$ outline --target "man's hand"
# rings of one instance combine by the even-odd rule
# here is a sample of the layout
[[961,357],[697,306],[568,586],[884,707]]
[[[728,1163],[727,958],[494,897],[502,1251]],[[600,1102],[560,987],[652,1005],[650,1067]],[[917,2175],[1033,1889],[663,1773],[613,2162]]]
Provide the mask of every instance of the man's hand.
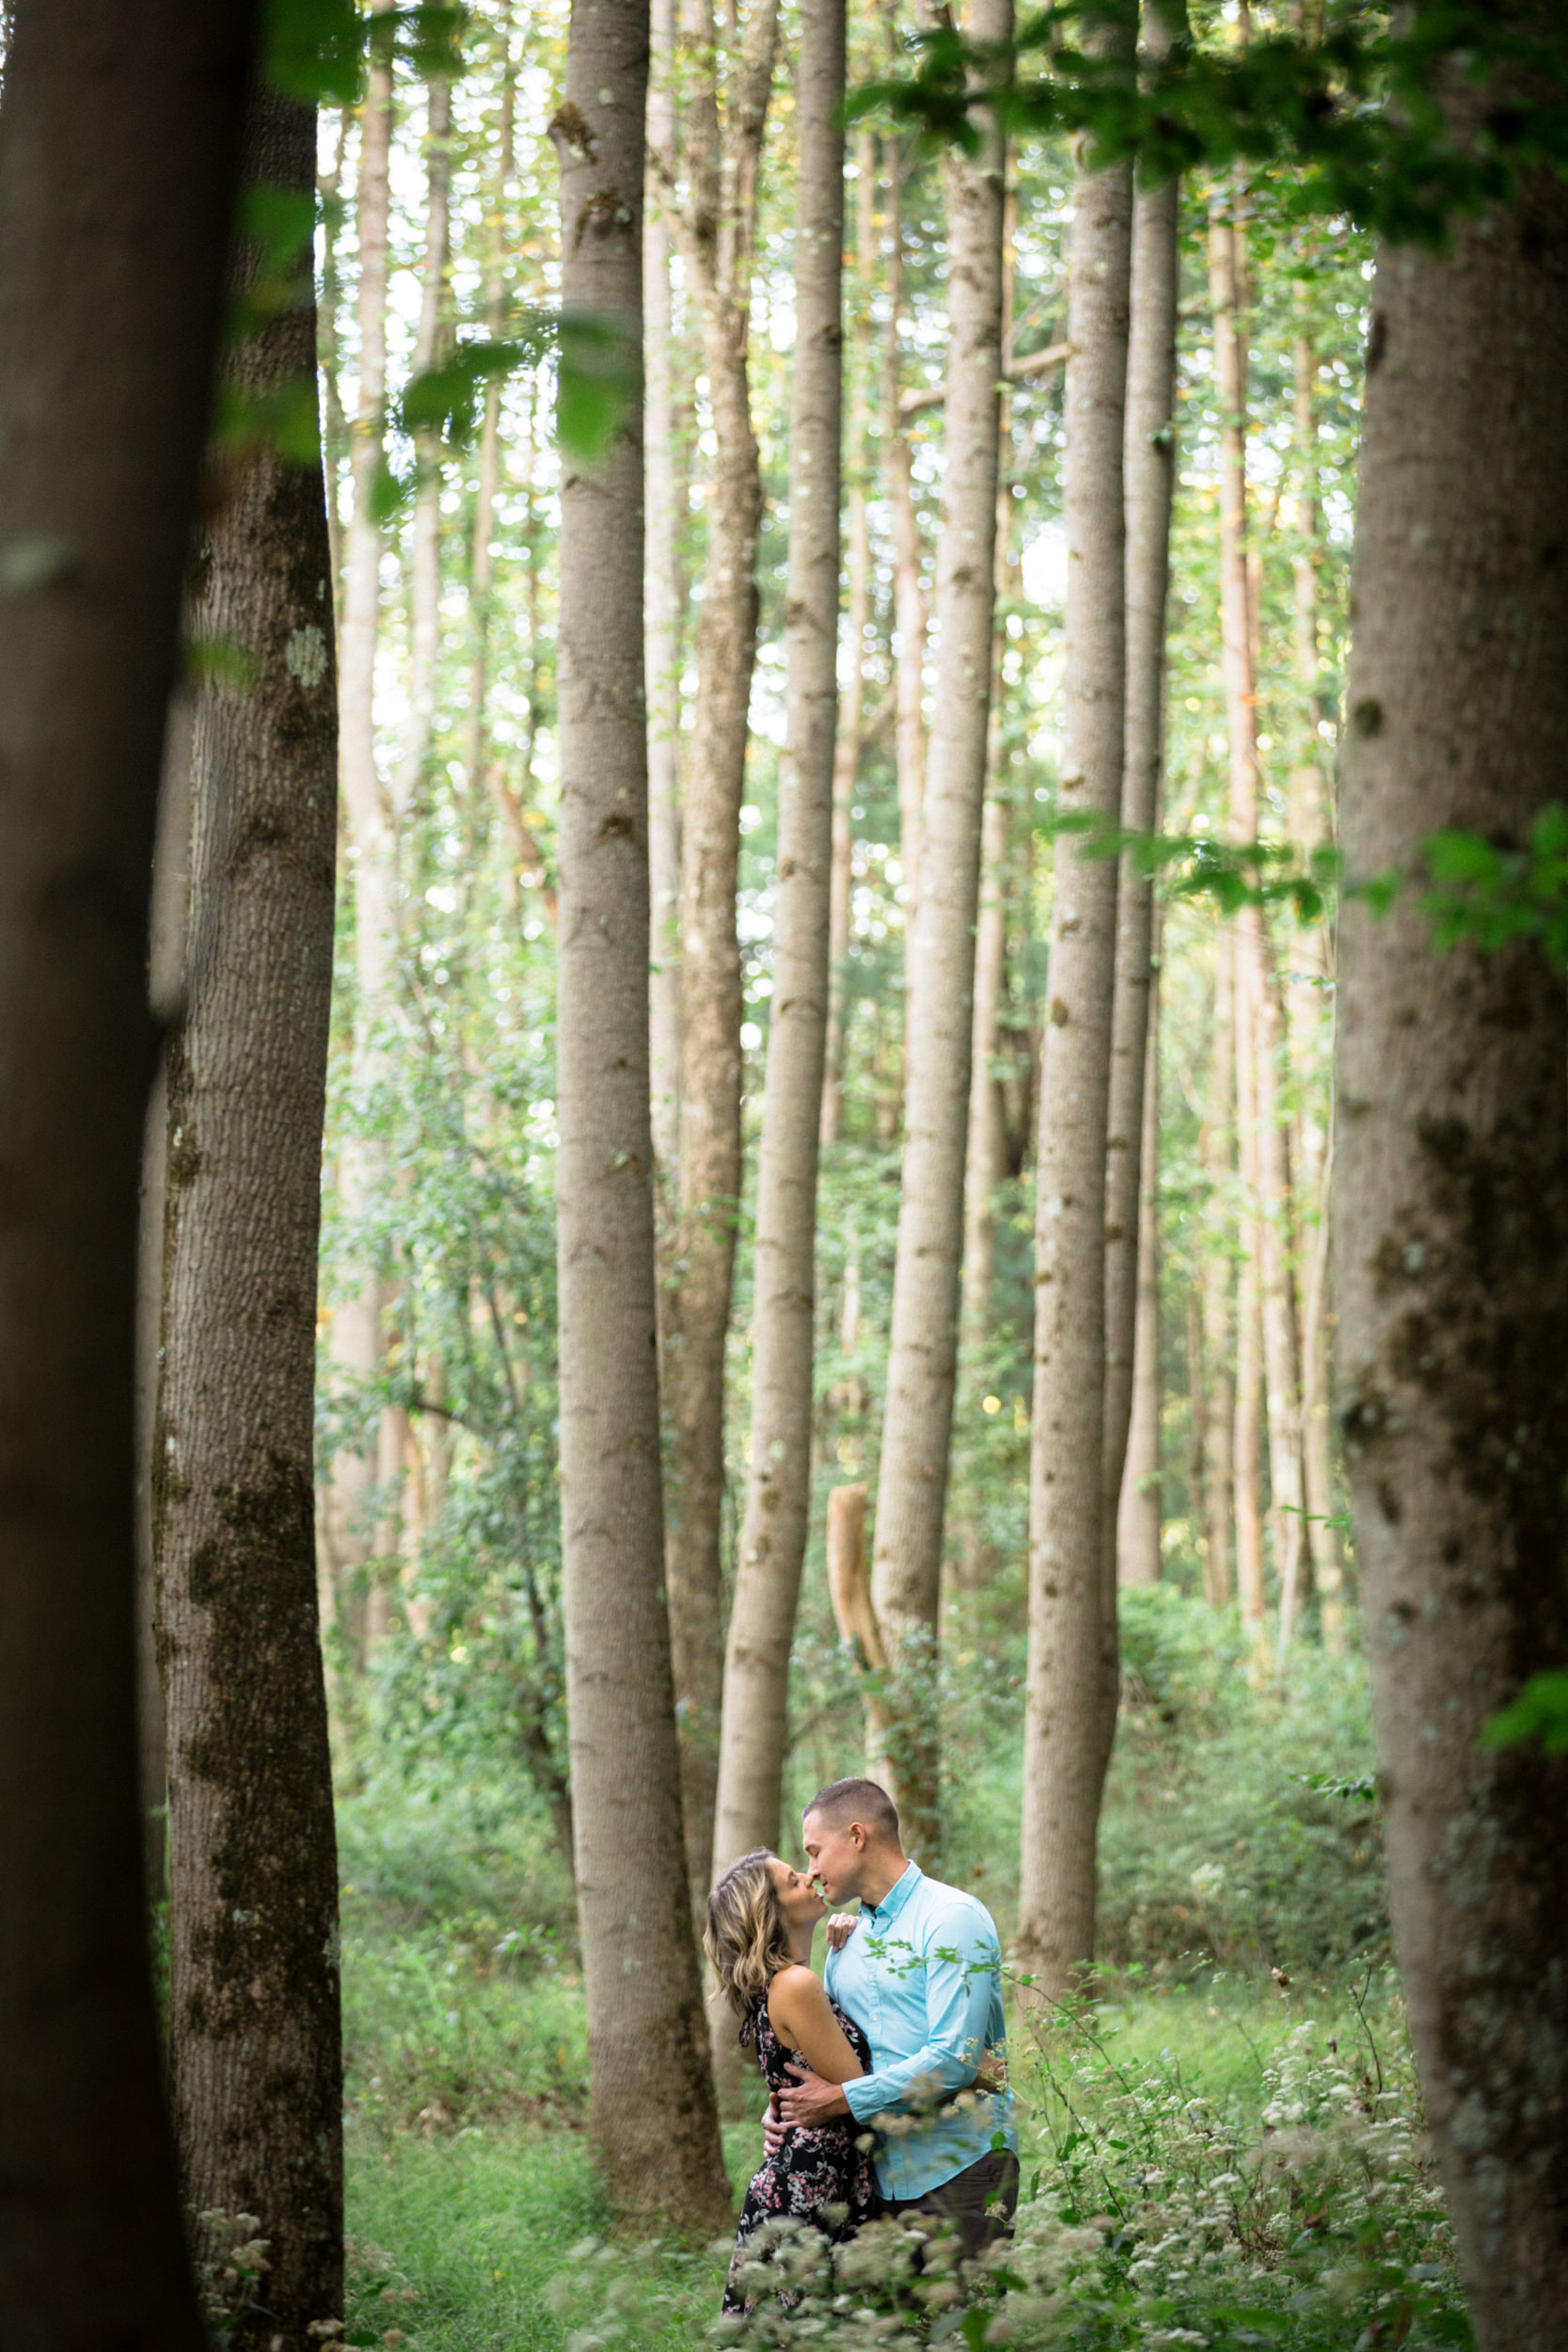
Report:
[[776,2104],[786,2124],[793,2127],[811,2128],[832,2119],[847,2117],[851,2111],[840,2087],[822,2078],[809,2068],[791,2063],[787,2071],[798,2079],[798,2087],[776,2094]]
[[777,2154],[788,2137],[789,2127],[779,2117],[777,2097],[770,2096],[763,2120],[763,2127],[766,2156],[769,2162]]
[[830,1916],[826,1928],[827,1940],[831,1951],[837,1953],[843,1950],[859,1924],[859,1914],[838,1913]]

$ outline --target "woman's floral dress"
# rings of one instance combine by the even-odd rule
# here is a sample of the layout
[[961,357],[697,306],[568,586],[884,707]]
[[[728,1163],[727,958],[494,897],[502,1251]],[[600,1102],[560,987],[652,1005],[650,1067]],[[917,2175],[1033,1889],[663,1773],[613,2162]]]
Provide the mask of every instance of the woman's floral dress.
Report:
[[[787,2217],[811,2223],[834,2244],[846,2240],[875,2215],[876,2198],[870,2135],[852,2117],[832,2119],[818,2126],[792,2128],[781,2148],[753,2176],[744,2201],[722,2308],[725,2313],[741,2314],[755,2306],[756,2295],[747,2295],[737,2284],[738,2270],[747,2258],[748,2239],[763,2224]],[[784,2045],[775,2034],[763,1995],[741,2028],[740,2041],[753,2045],[770,2093],[795,2087],[787,2067],[806,2063],[801,2054]],[[870,2071],[870,2047],[861,2026],[835,2004],[832,2011],[863,2071]]]

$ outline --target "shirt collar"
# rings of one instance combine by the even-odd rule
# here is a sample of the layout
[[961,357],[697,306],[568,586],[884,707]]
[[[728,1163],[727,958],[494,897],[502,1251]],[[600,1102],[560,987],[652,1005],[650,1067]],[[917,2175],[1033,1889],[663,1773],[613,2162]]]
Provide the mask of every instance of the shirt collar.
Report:
[[880,1928],[889,1925],[898,1915],[924,1877],[918,1863],[911,1861],[878,1906],[862,1903],[863,1915],[869,1915]]

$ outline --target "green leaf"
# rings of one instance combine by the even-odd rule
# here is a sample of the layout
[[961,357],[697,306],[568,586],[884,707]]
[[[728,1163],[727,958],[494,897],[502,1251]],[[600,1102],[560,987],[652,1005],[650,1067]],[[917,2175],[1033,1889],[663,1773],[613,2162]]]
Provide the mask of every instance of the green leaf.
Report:
[[1544,1756],[1552,1756],[1568,1754],[1568,1671],[1553,1670],[1537,1674],[1527,1682],[1513,1702],[1491,1719],[1481,1734],[1481,1745],[1498,1750],[1517,1745],[1539,1737]]
[[601,315],[562,311],[559,324],[557,429],[563,449],[577,460],[593,463],[601,457],[641,391],[641,348],[620,322]]

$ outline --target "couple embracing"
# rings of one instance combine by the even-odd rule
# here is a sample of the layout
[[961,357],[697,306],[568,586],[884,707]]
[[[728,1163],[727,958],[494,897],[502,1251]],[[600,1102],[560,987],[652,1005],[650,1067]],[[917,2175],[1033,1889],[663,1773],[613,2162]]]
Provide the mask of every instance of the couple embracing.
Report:
[[[999,1941],[989,1913],[974,1898],[928,1877],[902,1851],[897,1813],[888,1794],[869,1779],[844,1779],[823,1789],[803,1813],[804,1876],[764,1849],[745,1856],[727,1871],[710,1896],[706,1947],[719,1980],[769,2088],[765,2159],[746,2196],[723,2309],[741,2313],[749,2303],[736,2280],[751,2234],[767,2221],[788,2217],[842,2241],[873,2217],[916,2216],[930,2232],[953,2231],[966,2261],[1010,2229],[1020,2185],[1016,2136],[1006,2078]],[[858,1903],[858,1915],[832,1921],[825,1982],[808,1965],[815,1927],[828,1907]]]

